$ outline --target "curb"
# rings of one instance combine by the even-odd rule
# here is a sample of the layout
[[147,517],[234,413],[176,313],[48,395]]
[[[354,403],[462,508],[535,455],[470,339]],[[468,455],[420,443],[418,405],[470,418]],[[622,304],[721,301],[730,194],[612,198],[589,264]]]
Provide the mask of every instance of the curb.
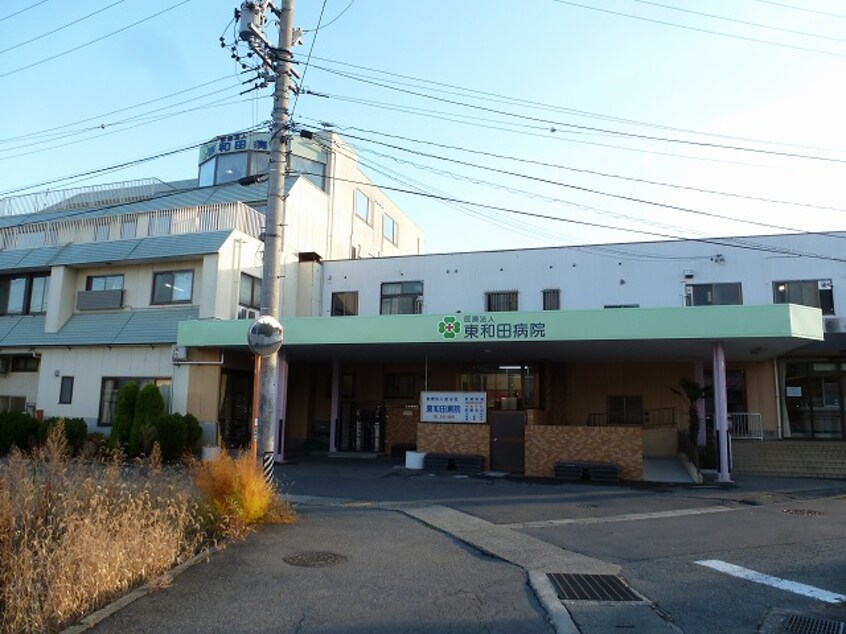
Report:
[[[155,588],[148,582],[122,596],[100,609],[82,618],[76,623],[60,631],[60,634],[79,634],[92,628],[110,616],[142,597],[152,592]],[[166,572],[161,576],[166,576],[172,579],[176,577],[187,569],[204,560],[208,560],[212,555],[226,548],[226,543],[203,551]]]
[[541,572],[531,570],[527,571],[529,585],[547,614],[548,620],[558,634],[581,634],[565,606],[563,605],[547,576]]

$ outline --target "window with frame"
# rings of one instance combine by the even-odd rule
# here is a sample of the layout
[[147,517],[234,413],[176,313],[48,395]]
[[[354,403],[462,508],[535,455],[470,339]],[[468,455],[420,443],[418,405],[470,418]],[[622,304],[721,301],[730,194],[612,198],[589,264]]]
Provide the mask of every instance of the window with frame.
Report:
[[686,306],[733,305],[742,305],[742,286],[740,282],[734,283],[718,283],[696,284],[687,284],[685,288]]
[[397,225],[393,218],[387,214],[383,214],[383,237],[396,245],[398,239],[397,232]]
[[108,275],[88,276],[86,280],[86,290],[93,291],[120,290],[124,288],[124,274],[118,274],[116,275]]
[[347,291],[345,292],[338,292],[332,293],[332,299],[331,316],[354,316],[358,315],[358,291]]
[[355,215],[357,216],[369,224],[371,224],[370,207],[370,202],[368,197],[360,190],[356,189],[354,195],[354,199]]
[[171,388],[172,382],[170,378],[128,377],[104,377],[102,381],[98,419],[98,426],[112,426],[119,392],[122,387],[131,382],[135,382],[140,390],[147,385],[152,383],[159,387],[165,405],[164,410],[166,414],[171,412]]
[[417,398],[416,387],[416,377],[414,373],[386,373],[384,376],[384,398]]
[[63,376],[61,379],[59,397],[59,404],[68,404],[72,403],[74,380],[74,376]]
[[638,425],[643,423],[643,411],[642,396],[638,395],[613,395],[608,397],[607,422],[611,425]]
[[496,292],[489,292],[485,293],[485,303],[487,312],[518,311],[518,291],[498,291]]
[[17,275],[0,277],[0,315],[38,314],[46,312],[49,296],[49,274],[21,274]]
[[382,283],[381,288],[380,314],[421,314],[423,304],[423,281],[407,281],[405,282],[394,282]]
[[832,279],[820,279],[818,280],[786,281],[779,281],[773,282],[773,293],[774,303],[790,303],[819,308],[824,315],[835,315]]
[[184,270],[182,271],[168,271],[155,273],[153,277],[153,294],[151,304],[163,304],[190,303],[192,298],[193,276],[193,270]]
[[10,363],[10,369],[14,372],[37,372],[40,365],[40,358],[32,355],[19,355],[17,356],[13,356]]
[[261,302],[262,279],[241,273],[240,279],[239,296],[239,304],[245,307],[259,309]]
[[546,289],[542,291],[543,310],[560,310],[560,289]]

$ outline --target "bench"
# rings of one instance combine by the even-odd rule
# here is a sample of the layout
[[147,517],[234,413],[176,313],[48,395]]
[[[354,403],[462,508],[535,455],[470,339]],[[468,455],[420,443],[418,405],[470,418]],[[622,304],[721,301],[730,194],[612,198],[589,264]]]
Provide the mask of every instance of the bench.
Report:
[[435,453],[427,453],[424,458],[424,469],[444,471],[453,470],[463,472],[471,472],[478,473],[484,471],[484,456],[471,454]]
[[554,476],[556,480],[572,481],[615,482],[619,482],[619,466],[615,464],[611,463],[584,461],[557,461],[554,466]]

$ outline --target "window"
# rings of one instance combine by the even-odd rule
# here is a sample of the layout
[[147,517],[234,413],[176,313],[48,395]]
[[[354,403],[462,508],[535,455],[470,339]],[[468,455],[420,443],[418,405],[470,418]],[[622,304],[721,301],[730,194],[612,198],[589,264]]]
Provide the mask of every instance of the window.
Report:
[[259,309],[261,301],[262,279],[242,273],[240,277],[239,304],[245,307]]
[[11,362],[11,371],[16,372],[37,372],[40,364],[40,358],[30,355],[21,355],[19,356],[13,356]]
[[391,216],[384,214],[383,217],[383,236],[391,242],[395,244],[397,243],[397,227],[396,223]]
[[381,284],[381,295],[380,314],[418,314],[422,313],[423,295],[423,281],[414,281],[412,282],[390,282]]
[[486,312],[514,311],[518,310],[518,291],[506,291],[504,292],[489,292],[485,294],[486,300]]
[[542,390],[538,389],[541,384],[538,375],[538,367],[531,365],[479,365],[462,369],[459,378],[459,390],[464,391],[486,392],[488,408],[501,409],[522,409],[544,407]]
[[165,213],[163,214],[155,214],[150,216],[148,234],[151,236],[160,236],[169,235],[171,232],[171,227],[172,217],[170,213]]
[[560,310],[560,289],[547,289],[542,291],[543,306],[543,310]]
[[236,181],[246,176],[247,172],[248,152],[237,152],[229,154],[221,154],[216,157],[215,178],[215,184],[221,184]]
[[46,312],[49,295],[49,275],[41,274],[23,274],[15,276],[0,277],[0,315],[38,314]]
[[174,271],[155,273],[153,280],[153,291],[152,304],[189,303],[192,297],[193,271],[188,270],[186,271]]
[[102,379],[98,424],[102,426],[111,426],[113,422],[119,390],[129,382],[135,382],[140,389],[148,384],[153,383],[158,386],[163,397],[165,413],[169,413],[171,406],[171,379],[165,378],[108,377]]
[[713,284],[688,284],[685,288],[687,306],[730,305],[742,305],[742,292],[741,283],[715,283]]
[[0,413],[7,412],[24,412],[26,409],[26,396],[0,396]]
[[642,396],[608,396],[608,413],[607,422],[611,425],[637,425],[642,424],[643,420]]
[[347,292],[337,292],[332,294],[332,301],[331,316],[353,316],[358,315],[358,291],[349,291]]
[[74,376],[62,376],[61,381],[59,399],[59,404],[70,404],[72,401],[74,381]]
[[92,291],[121,290],[124,288],[124,275],[88,276],[86,282],[86,290]]
[[136,233],[137,221],[134,217],[132,218],[126,218],[122,220],[121,227],[121,239],[125,239],[136,238]]
[[325,165],[324,163],[292,154],[291,157],[291,172],[297,173],[320,189],[325,191]]
[[384,398],[417,398],[416,387],[416,376],[412,373],[389,373],[384,375]]
[[774,303],[790,303],[820,308],[825,315],[835,315],[832,283],[830,279],[822,280],[790,281],[773,282],[773,289]]
[[355,215],[357,216],[369,224],[371,224],[371,221],[368,197],[360,190],[356,189],[354,195],[354,199]]

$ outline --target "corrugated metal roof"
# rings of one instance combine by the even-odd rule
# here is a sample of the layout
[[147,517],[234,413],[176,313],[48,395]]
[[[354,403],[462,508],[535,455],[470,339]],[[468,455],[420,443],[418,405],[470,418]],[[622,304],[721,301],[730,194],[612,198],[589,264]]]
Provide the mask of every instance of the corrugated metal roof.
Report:
[[[35,213],[0,217],[0,228],[69,219],[85,219],[141,213],[169,209],[236,202],[243,202],[247,204],[265,205],[267,198],[267,182],[243,186],[236,182],[215,186],[199,187],[159,194],[147,200],[128,203],[93,207],[86,209],[60,210],[52,210]],[[298,177],[286,178],[285,191],[287,195]]]
[[84,345],[130,345],[175,343],[177,339],[177,326],[180,321],[197,319],[199,311],[198,307],[164,308],[104,313],[90,313],[73,315],[58,333],[44,333],[45,315],[6,317],[0,318],[0,346],[28,347],[33,346]]

